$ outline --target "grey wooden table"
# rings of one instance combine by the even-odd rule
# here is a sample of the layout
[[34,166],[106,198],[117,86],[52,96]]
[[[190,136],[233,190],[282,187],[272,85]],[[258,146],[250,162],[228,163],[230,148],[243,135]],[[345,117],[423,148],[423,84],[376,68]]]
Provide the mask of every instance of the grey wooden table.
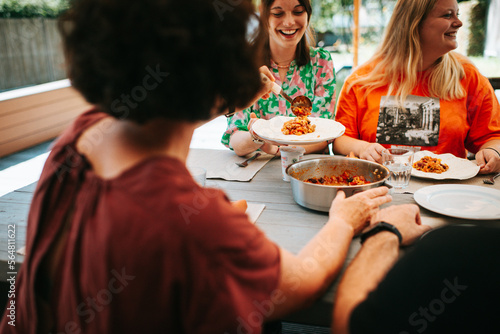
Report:
[[[272,159],[262,168],[250,182],[235,182],[216,179],[207,180],[206,186],[219,188],[224,190],[231,200],[245,199],[249,202],[258,203],[263,203],[267,206],[258,219],[256,225],[265,232],[270,239],[291,252],[296,253],[320,230],[327,220],[327,214],[307,209],[296,204],[293,200],[290,183],[284,182],[281,177],[281,165],[279,159]],[[26,219],[35,184],[26,187],[8,194],[0,198],[0,279],[4,281],[10,271],[7,264],[8,256],[8,225],[15,225],[16,233],[15,237],[17,250],[25,244]],[[290,316],[285,320],[324,326],[330,326],[332,305],[337,283],[337,280],[323,297],[309,308]],[[435,180],[412,178],[409,187],[404,190],[411,194],[393,193],[393,201],[385,206],[394,204],[415,203],[412,193],[423,187],[438,184],[464,184],[475,185],[500,190],[500,180],[494,185],[486,185],[482,183],[483,176],[477,176],[467,180]],[[492,220],[472,221],[444,216],[421,208],[422,223],[436,227],[448,224],[473,223],[491,226],[500,226],[500,220]],[[346,265],[352,260],[360,247],[357,237],[351,244]],[[206,154],[208,150],[196,149],[189,154]],[[18,266],[24,260],[21,255],[16,254],[16,262]]]
[[[36,187],[36,182],[25,187],[0,197],[0,281],[5,281],[9,277],[11,272],[18,272],[20,266],[25,257],[14,251],[24,247],[26,239],[26,235],[27,217],[32,197]],[[15,266],[11,267],[9,264],[9,257],[15,257]],[[11,246],[9,250],[9,245]]]
[[[279,159],[273,159],[264,166],[250,182],[231,182],[220,180],[207,180],[207,186],[214,186],[222,189],[227,193],[231,200],[245,199],[249,202],[263,203],[267,206],[257,221],[257,226],[265,232],[268,237],[282,247],[294,253],[298,253],[303,246],[322,228],[328,218],[326,213],[310,210],[297,205],[293,199],[290,183],[283,181],[281,177],[281,164]],[[461,184],[483,186],[487,188],[500,190],[500,182],[497,181],[495,185],[485,185],[482,181],[485,176],[477,176],[467,180],[441,180],[425,179],[412,177],[408,188],[403,191],[392,191],[393,201],[382,207],[398,204],[416,204],[412,194],[422,187],[441,184]],[[286,320],[315,325],[330,326],[334,294],[339,280],[336,280],[326,294],[311,307],[290,316]],[[451,224],[476,223],[489,226],[500,226],[500,220],[487,220],[473,221],[446,216],[421,208],[422,223],[435,227]],[[351,244],[344,269],[354,257],[361,246],[357,237]],[[205,150],[192,150],[192,154],[205,154]]]

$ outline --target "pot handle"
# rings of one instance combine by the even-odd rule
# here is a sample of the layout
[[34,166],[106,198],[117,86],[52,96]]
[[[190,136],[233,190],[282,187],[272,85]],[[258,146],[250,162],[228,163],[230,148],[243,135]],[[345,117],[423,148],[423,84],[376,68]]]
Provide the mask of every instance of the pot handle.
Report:
[[387,193],[392,194],[393,192],[394,187],[388,183],[386,182],[388,181],[384,181],[383,187],[384,186],[386,186],[389,190],[389,192]]

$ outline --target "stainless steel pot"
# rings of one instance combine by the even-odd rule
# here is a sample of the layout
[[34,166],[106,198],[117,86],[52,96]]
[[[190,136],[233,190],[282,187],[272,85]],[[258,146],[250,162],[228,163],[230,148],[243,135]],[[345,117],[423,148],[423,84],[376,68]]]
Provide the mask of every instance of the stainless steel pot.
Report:
[[[325,156],[325,157],[303,160],[290,165],[285,171],[290,177],[291,186],[294,200],[300,205],[310,209],[328,212],[332,202],[336,195],[338,190],[342,189],[345,193],[347,197],[365,190],[383,185],[385,180],[389,178],[390,172],[387,168],[382,165],[377,163],[359,159],[333,156]],[[350,186],[332,186],[308,183],[303,181],[312,177],[336,176],[340,176],[344,171],[348,171],[352,176],[363,175],[370,184]]]

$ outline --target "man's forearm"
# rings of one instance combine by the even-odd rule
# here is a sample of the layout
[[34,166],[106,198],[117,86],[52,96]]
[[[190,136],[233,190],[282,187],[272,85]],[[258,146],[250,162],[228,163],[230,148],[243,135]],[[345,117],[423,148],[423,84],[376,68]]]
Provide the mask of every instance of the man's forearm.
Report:
[[368,238],[365,242],[357,255],[346,271],[339,285],[334,306],[333,323],[333,332],[337,334],[345,334],[349,333],[349,321],[351,314],[355,307],[365,299],[370,291],[374,290],[398,258],[399,250],[399,242],[396,235],[386,231]]

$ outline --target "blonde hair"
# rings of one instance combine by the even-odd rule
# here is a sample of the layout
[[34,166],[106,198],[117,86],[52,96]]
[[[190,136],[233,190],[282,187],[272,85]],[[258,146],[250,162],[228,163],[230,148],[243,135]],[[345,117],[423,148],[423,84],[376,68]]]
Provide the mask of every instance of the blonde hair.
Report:
[[[399,104],[403,105],[406,98],[416,86],[418,81],[418,71],[423,60],[420,42],[419,26],[435,5],[438,0],[398,0],[388,25],[385,31],[383,41],[375,53],[368,62],[375,64],[370,73],[354,79],[347,88],[348,90],[357,84],[367,88],[365,94],[367,95],[374,89],[388,85],[389,87],[387,95],[395,95]],[[449,52],[438,59],[422,80],[428,80],[428,95],[448,100],[463,98],[466,94],[459,81],[466,75],[460,60],[460,56],[453,52]]]

